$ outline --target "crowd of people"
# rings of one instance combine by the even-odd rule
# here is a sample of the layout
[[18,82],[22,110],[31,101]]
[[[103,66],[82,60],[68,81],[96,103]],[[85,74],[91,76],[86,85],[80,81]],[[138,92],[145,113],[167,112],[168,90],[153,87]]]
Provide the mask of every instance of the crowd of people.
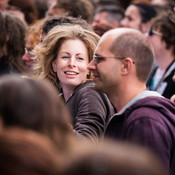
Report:
[[72,175],[77,174],[96,175],[175,175],[175,29],[175,0],[26,0],[0,0],[0,100],[0,174],[13,175]]

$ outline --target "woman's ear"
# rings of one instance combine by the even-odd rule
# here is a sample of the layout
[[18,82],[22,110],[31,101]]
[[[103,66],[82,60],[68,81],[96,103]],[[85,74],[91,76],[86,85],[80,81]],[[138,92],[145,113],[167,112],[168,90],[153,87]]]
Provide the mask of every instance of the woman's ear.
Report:
[[55,59],[52,63],[52,67],[54,72],[57,72],[56,60]]

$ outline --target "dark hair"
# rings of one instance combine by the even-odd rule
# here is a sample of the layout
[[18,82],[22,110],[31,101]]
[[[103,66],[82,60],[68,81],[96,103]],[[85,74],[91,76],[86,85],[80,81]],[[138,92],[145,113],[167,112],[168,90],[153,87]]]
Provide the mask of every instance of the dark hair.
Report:
[[18,126],[26,129],[30,129],[44,134],[51,138],[57,145],[57,146],[63,150],[67,148],[66,145],[71,134],[72,133],[68,125],[71,124],[70,117],[66,110],[62,101],[58,96],[56,90],[46,81],[35,78],[36,79],[27,78],[13,75],[7,75],[0,78],[0,98],[1,96],[0,105],[0,115],[2,119],[5,129],[7,127]]
[[59,7],[65,10],[68,14],[68,16],[71,16],[77,18],[77,17],[81,17],[88,22],[91,22],[93,17],[94,11],[94,7],[91,2],[90,2],[86,0],[56,0],[57,2],[58,7]]
[[171,11],[166,11],[168,12],[163,12],[155,18],[153,19],[150,27],[153,29],[158,29],[162,34],[161,39],[162,37],[162,39],[166,44],[166,48],[169,49],[172,47],[173,48],[172,52],[175,57],[175,14]]
[[54,27],[58,25],[74,24],[78,24],[79,25],[85,29],[89,30],[93,30],[92,29],[88,23],[83,19],[81,17],[77,18],[71,17],[72,16],[62,17],[55,16],[53,17],[48,17],[44,23],[43,22],[42,29],[42,33],[46,34]]
[[[7,64],[11,70],[14,66],[20,72],[24,72],[25,70],[25,66],[22,60],[22,57],[24,53],[25,42],[26,26],[20,19],[5,12],[0,12],[0,32],[1,30],[0,37],[0,58],[7,57],[8,57],[8,60],[6,60]],[[4,46],[6,49],[6,51],[4,51]]]
[[157,15],[156,11],[153,6],[146,3],[134,3],[136,4],[131,4],[135,6],[139,9],[139,10],[142,21],[142,23],[144,23],[148,22],[154,17]]
[[28,24],[31,24],[35,22],[38,18],[38,14],[37,9],[33,0],[9,0],[8,4],[16,7],[21,11],[24,13],[25,19]]
[[103,6],[101,7],[108,5],[115,6],[118,5],[116,6],[120,5],[119,6],[121,5],[119,1],[117,0],[99,0],[97,3],[98,6]]
[[46,18],[45,17],[45,15],[48,9],[48,7],[47,0],[34,0],[35,5],[37,9],[38,15],[38,19]]
[[113,14],[120,14],[123,18],[124,16],[124,11],[120,6],[116,6],[107,5],[97,8],[97,11],[96,9],[95,13],[106,12]]

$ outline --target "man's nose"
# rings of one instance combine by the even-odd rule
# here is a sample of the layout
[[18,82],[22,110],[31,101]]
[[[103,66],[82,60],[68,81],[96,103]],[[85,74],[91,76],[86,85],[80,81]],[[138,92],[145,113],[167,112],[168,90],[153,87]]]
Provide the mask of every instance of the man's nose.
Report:
[[96,68],[96,64],[94,59],[88,64],[87,68],[90,70],[95,70]]

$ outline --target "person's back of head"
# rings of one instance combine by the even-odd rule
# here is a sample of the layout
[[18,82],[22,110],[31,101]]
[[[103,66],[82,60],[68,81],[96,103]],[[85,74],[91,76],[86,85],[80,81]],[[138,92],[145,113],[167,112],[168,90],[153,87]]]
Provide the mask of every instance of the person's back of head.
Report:
[[120,28],[116,29],[110,30],[108,34],[112,36],[112,34],[114,39],[110,49],[113,54],[116,55],[120,55],[120,57],[124,57],[125,58],[129,57],[129,58],[133,59],[134,63],[136,67],[136,75],[139,80],[143,82],[146,82],[147,79],[152,68],[152,67],[154,60],[154,53],[151,45],[147,37],[144,35],[139,31],[134,29],[124,28]]
[[34,79],[12,75],[8,75],[0,78],[0,98],[1,96],[0,105],[0,116],[1,116],[4,128],[10,127],[17,126],[27,129],[31,129],[44,134],[51,138],[57,145],[61,149],[66,149],[68,145],[67,144],[72,135],[72,133],[68,125],[71,124],[70,117],[66,110],[62,101],[59,97],[55,89],[46,81],[38,79]]
[[163,167],[159,159],[150,152],[141,147],[127,143],[107,142],[105,143],[97,144],[96,147],[91,147],[83,148],[83,152],[81,149],[72,156],[70,156],[64,171],[63,175],[83,175],[81,174],[88,175],[143,175],[166,175],[166,172]]
[[56,4],[58,8],[63,10],[67,15],[65,16],[71,16],[77,18],[77,17],[81,17],[89,23],[91,23],[93,17],[94,11],[94,7],[91,2],[90,2],[86,0],[56,0]]
[[62,167],[61,163],[62,163],[61,155],[58,151],[55,146],[49,138],[43,135],[30,130],[27,130],[19,128],[11,128],[9,129],[5,129],[0,135],[0,163],[1,167],[0,170],[0,174],[7,175],[56,175],[60,174]]
[[91,26],[87,23],[87,21],[81,18],[82,17],[76,18],[70,16],[64,17],[55,16],[51,16],[53,17],[48,17],[45,21],[42,26],[42,34],[45,34],[46,35],[53,27],[61,25],[67,25],[72,24],[75,25],[73,24],[77,25],[75,24],[79,25],[85,29],[92,30]]
[[1,31],[0,38],[0,58],[7,57],[8,57],[8,61],[7,59],[4,61],[8,62],[9,67],[12,68],[13,66],[17,68],[20,71],[18,72],[22,72],[26,69],[24,69],[24,65],[22,61],[22,56],[24,53],[25,42],[26,26],[23,22],[16,17],[9,14],[5,12],[1,12],[0,15],[0,24],[1,22],[0,29],[0,33]]

